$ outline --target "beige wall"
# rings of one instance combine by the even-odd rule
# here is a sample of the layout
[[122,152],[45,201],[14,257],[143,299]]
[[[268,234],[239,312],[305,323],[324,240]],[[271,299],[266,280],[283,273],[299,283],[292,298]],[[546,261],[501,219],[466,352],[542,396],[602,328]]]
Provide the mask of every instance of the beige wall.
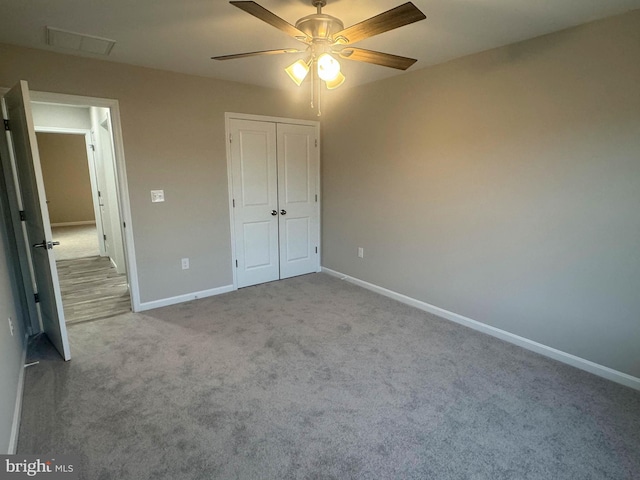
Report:
[[[227,111],[298,118],[313,118],[305,97],[293,98],[287,93],[247,85],[137,67],[0,44],[0,85],[11,86],[23,78],[33,90],[118,99],[120,108],[142,303],[231,284],[232,280],[227,184],[224,115]],[[151,204],[150,193],[151,189],[165,189],[166,203]],[[190,270],[182,270],[180,261],[184,257],[190,257]]]
[[[357,88],[334,91],[323,116],[323,262],[325,266],[640,378],[640,79],[640,11],[634,12]],[[365,259],[357,259],[358,246],[364,247]]]
[[51,224],[90,221],[95,221],[85,139],[84,135],[47,133],[37,133],[37,139]]

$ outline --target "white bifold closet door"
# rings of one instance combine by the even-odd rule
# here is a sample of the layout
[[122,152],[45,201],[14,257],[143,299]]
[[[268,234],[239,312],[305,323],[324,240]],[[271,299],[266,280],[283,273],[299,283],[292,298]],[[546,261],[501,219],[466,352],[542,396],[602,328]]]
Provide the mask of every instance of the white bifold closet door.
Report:
[[317,130],[314,126],[251,120],[231,119],[229,124],[230,128],[234,228],[237,280],[238,288],[318,271],[319,219],[318,197],[319,175],[319,158],[317,144]]

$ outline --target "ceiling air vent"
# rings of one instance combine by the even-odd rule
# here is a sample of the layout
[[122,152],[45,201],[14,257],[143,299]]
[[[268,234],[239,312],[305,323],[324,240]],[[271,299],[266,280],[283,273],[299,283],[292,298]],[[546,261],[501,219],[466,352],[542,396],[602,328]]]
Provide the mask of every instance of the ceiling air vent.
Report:
[[109,55],[116,42],[113,40],[67,31],[47,26],[46,29],[46,43],[51,46],[67,49],[102,55]]

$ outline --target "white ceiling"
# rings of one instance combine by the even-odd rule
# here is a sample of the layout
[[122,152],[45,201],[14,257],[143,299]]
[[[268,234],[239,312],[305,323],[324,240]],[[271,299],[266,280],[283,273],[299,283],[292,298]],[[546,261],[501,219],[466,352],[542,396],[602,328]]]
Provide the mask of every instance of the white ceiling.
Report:
[[[270,49],[298,47],[303,45],[276,29],[224,1],[217,0],[0,0],[0,42],[105,59],[112,61],[277,88],[296,88],[282,69],[298,57],[291,54],[247,58],[222,62],[210,60],[211,56]],[[410,71],[473,53],[531,38],[597,19],[640,8],[640,0],[412,0],[426,14],[427,19],[360,42],[356,46],[419,59]],[[85,34],[112,39],[117,42],[110,55],[105,57],[45,46],[45,25]],[[405,0],[329,0],[323,12],[338,17],[348,26],[402,4]],[[344,60],[341,67],[349,85],[356,85],[404,73],[394,69]],[[315,12],[310,0],[257,0],[261,5],[292,24],[299,18]]]

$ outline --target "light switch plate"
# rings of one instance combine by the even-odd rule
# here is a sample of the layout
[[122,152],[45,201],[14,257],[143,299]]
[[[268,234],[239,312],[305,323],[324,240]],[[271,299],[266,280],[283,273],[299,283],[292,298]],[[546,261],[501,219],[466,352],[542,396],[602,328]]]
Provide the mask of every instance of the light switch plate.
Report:
[[151,190],[151,197],[152,203],[163,202],[165,201],[164,196],[164,191],[162,190]]

